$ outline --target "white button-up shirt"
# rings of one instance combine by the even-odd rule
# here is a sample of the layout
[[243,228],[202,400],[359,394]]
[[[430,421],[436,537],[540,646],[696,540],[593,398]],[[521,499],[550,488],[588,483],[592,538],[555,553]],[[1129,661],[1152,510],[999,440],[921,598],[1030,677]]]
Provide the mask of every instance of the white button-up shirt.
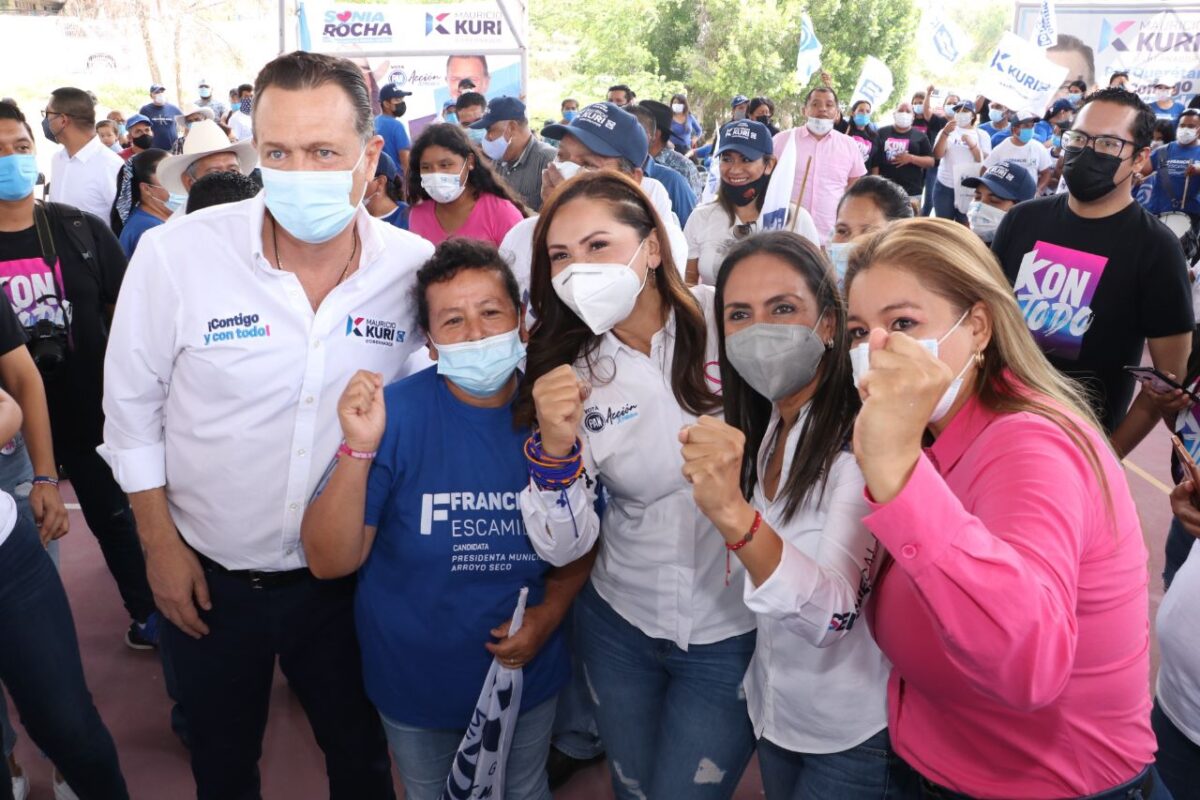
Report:
[[[886,692],[890,666],[860,615],[877,573],[883,550],[861,520],[870,513],[864,494],[864,479],[851,453],[840,453],[834,461],[822,496],[815,493],[785,522],[786,483],[808,409],[807,405],[787,437],[778,487],[773,501],[767,501],[760,478],[752,502],[783,541],[782,560],[770,577],[756,588],[748,575],[745,580],[745,603],[758,616],[757,646],[744,682],[749,713],[757,736],[793,752],[820,754],[840,752],[862,743],[887,726]],[[757,476],[764,475],[782,420],[774,410],[758,456]]]
[[[679,406],[670,384],[675,342],[675,314],[652,339],[649,356],[621,343],[611,331],[603,336],[589,366],[583,359],[575,364],[577,372],[592,384],[579,433],[589,481],[577,480],[568,491],[569,506],[558,504],[562,492],[526,488],[520,497],[528,535],[538,553],[551,564],[562,565],[583,556],[600,539],[599,552],[590,577],[597,592],[622,617],[650,637],[672,641],[685,651],[690,644],[711,644],[754,629],[756,621],[740,597],[743,568],[735,558],[729,587],[725,582],[725,540],[694,503],[692,487],[682,475],[683,459],[677,433],[697,419]],[[707,375],[718,376],[712,287],[697,287],[693,290],[704,311],[709,331],[705,359]],[[607,506],[601,523],[594,509],[596,479],[606,487]]]
[[211,208],[146,233],[128,269],[116,309],[105,367],[105,443],[99,448],[126,493],[165,486],[172,517],[186,543],[228,569],[289,570],[305,566],[299,531],[305,507],[341,441],[336,402],[356,369],[382,372],[385,384],[398,378],[409,354],[422,343],[410,294],[416,270],[434,251],[427,241],[373,218],[360,207],[355,218],[361,242],[360,267],[327,295],[315,313],[295,273],[275,269],[262,253],[263,193],[252,200]]
[[53,202],[66,204],[95,215],[108,225],[110,221],[111,208],[116,195],[116,179],[124,163],[120,156],[102,143],[98,136],[94,136],[88,143],[77,151],[74,156],[69,156],[65,147],[60,148],[52,157],[49,199]]

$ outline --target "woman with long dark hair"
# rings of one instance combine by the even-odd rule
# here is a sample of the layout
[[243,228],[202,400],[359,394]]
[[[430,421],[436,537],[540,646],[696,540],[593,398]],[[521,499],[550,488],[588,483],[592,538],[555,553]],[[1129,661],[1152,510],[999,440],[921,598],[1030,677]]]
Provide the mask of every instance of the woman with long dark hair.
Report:
[[499,246],[507,232],[519,221],[529,215],[521,200],[495,173],[468,138],[463,129],[457,125],[433,124],[424,130],[413,145],[409,160],[408,201],[412,207],[409,216],[409,230],[436,245],[453,235],[486,241]]
[[[612,772],[614,792],[619,799],[678,797],[712,800],[730,798],[754,748],[754,737],[741,684],[755,646],[754,618],[741,599],[741,564],[728,565],[720,536],[695,505],[676,437],[680,428],[721,409],[711,287],[686,288],[673,262],[666,227],[643,191],[625,175],[606,170],[581,175],[564,184],[543,209],[535,231],[530,303],[538,320],[528,348],[527,373],[516,408],[517,423],[538,426],[526,449],[534,484],[520,495],[526,530],[540,556],[552,564],[566,564],[597,548],[591,580],[575,603],[576,638]],[[594,509],[599,483],[604,485],[607,504],[602,523]]]
[[672,122],[670,128],[670,142],[678,153],[686,155],[693,149],[703,136],[703,130],[700,124],[690,110],[690,106],[686,94],[678,93],[671,97],[670,105],[672,116]]
[[157,172],[158,164],[169,155],[165,150],[152,148],[134,156],[130,161],[131,173],[128,189],[130,213],[123,223],[119,236],[119,242],[127,258],[131,258],[142,235],[147,231],[162,224],[186,201],[186,196],[173,195],[158,181]]
[[861,98],[850,107],[850,114],[835,125],[835,129],[853,139],[863,155],[864,164],[868,163],[878,137],[877,130],[871,121],[872,107],[870,101]]
[[738,242],[725,258],[717,278],[715,304],[723,319],[718,334],[725,423],[708,416],[681,432],[685,468],[696,502],[746,569],[744,599],[758,619],[758,644],[744,682],[767,800],[837,797],[841,800],[877,800],[888,797],[889,745],[886,723],[886,689],[889,666],[859,616],[880,564],[881,548],[861,520],[869,513],[862,475],[848,446],[859,401],[853,386],[845,328],[846,311],[829,265],[814,244],[790,232],[769,232]]

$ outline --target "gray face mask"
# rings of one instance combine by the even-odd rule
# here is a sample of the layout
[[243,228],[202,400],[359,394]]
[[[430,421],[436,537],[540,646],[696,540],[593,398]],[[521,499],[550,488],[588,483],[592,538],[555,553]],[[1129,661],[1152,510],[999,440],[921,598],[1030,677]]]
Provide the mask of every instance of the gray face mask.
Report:
[[811,382],[826,351],[826,347],[813,329],[805,325],[757,323],[728,337],[726,341],[726,354],[732,367],[757,392],[774,403],[796,392]]

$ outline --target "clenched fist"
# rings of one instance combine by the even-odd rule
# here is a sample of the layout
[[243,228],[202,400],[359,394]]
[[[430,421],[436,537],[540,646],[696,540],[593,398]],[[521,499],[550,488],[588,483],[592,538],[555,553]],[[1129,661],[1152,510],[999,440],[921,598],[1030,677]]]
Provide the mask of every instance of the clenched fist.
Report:
[[383,394],[383,377],[378,373],[359,370],[351,379],[338,402],[337,410],[345,441],[350,448],[358,451],[373,452],[377,449],[385,430],[386,418]]
[[534,385],[533,396],[543,448],[547,455],[558,458],[566,457],[574,445],[583,414],[583,401],[588,396],[590,388],[587,383],[580,379],[571,365],[562,365],[538,378]]
[[740,477],[746,436],[741,431],[713,417],[701,416],[694,425],[684,427],[679,434],[684,462],[683,475],[692,484],[695,502],[702,512],[727,536],[731,533],[739,535],[745,532],[743,522],[748,505],[741,492]]

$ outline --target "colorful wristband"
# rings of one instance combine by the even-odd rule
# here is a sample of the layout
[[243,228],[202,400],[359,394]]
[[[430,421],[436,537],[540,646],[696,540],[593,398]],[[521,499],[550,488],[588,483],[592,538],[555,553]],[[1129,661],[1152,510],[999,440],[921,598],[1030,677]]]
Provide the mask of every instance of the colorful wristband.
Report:
[[377,455],[377,451],[359,451],[351,449],[344,440],[340,445],[337,452],[338,456],[346,455],[352,458],[362,460],[373,460]]
[[42,475],[35,475],[32,481],[32,485],[48,485],[56,487],[59,485],[59,480],[54,477]]

